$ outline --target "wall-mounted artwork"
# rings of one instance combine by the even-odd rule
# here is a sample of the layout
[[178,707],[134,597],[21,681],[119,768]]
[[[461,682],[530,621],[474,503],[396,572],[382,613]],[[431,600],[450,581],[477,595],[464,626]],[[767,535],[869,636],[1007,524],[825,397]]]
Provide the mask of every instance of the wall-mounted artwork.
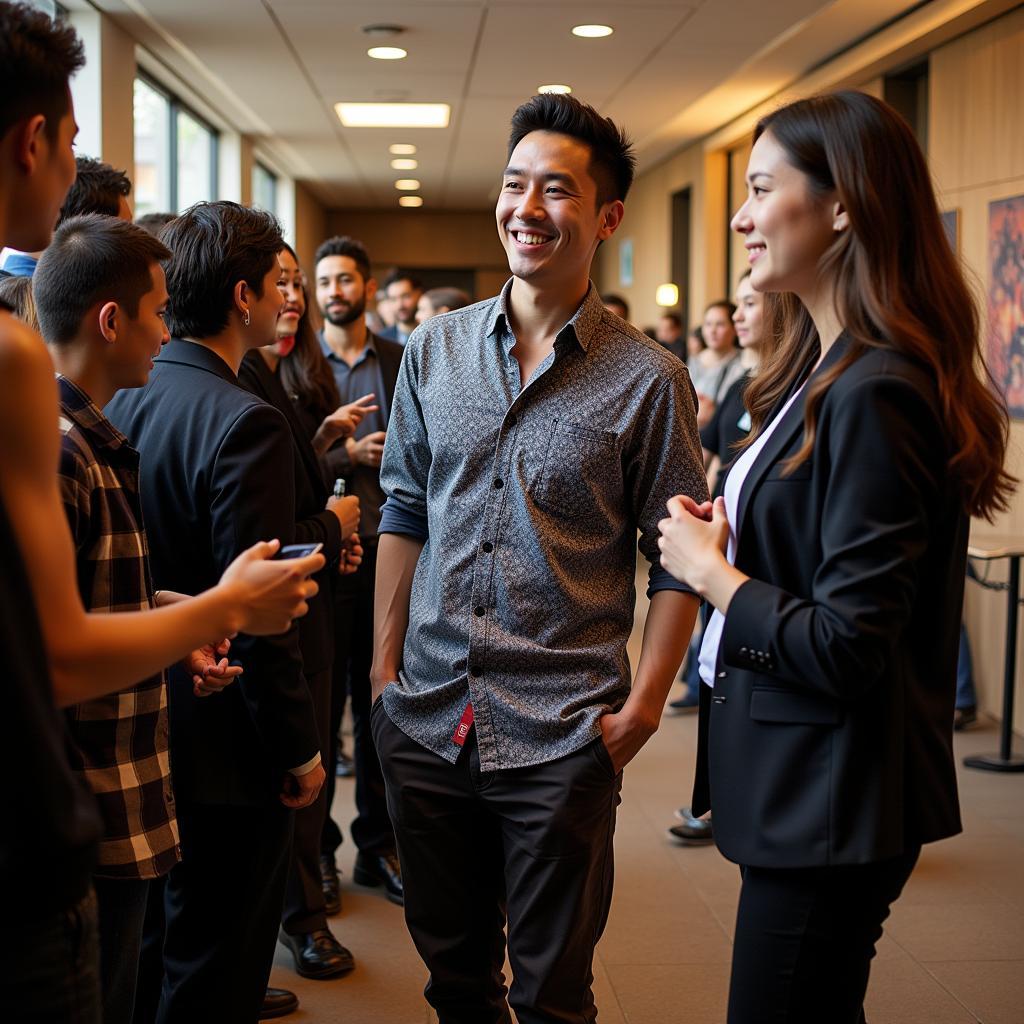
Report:
[[941,212],[941,218],[943,227],[953,252],[959,255],[960,250],[959,245],[959,228],[960,212],[959,208]]
[[989,368],[1007,403],[1011,416],[1024,419],[1024,195],[989,203],[989,299],[988,303],[989,327],[987,358]]

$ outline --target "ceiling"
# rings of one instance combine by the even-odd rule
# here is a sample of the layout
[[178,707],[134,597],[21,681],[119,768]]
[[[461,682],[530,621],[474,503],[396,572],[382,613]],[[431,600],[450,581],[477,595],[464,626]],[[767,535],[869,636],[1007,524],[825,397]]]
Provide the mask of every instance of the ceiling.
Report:
[[[544,83],[559,82],[626,127],[635,140],[641,171],[774,94],[830,56],[921,4],[900,0],[623,0],[616,4],[574,0],[408,0],[404,3],[306,0],[93,0],[236,128],[250,135],[281,169],[305,183],[329,208],[386,208],[396,206],[395,178],[416,177],[427,208],[476,209],[492,205],[504,159],[509,119],[514,108]],[[340,100],[446,102],[453,108],[448,129],[343,129],[332,108]],[[366,56],[367,47],[391,40],[370,39],[361,29],[382,22],[406,27],[397,43],[410,52],[404,61],[376,61]],[[418,147],[416,172],[391,170],[388,144],[409,141]],[[616,30],[608,39],[582,39],[571,36],[572,25],[603,22]]]

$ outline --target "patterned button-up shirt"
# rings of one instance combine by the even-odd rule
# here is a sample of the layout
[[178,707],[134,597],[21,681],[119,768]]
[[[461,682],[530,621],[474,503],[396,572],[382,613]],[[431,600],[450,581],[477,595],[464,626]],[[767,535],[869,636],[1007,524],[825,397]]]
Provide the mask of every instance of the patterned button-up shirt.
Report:
[[[143,879],[164,875],[179,860],[179,838],[170,781],[166,686],[162,675],[154,676],[127,690],[68,708],[69,760],[95,793],[104,823],[97,874],[101,877]],[[75,546],[78,584],[84,606],[94,612],[137,611],[151,607],[153,595],[138,487],[139,455],[82,390],[66,377],[59,377],[61,446],[60,483],[65,509]]]
[[686,493],[700,503],[708,497],[695,416],[696,398],[683,362],[605,310],[593,285],[575,315],[558,333],[553,350],[523,387],[507,313],[509,282],[497,298],[428,320],[411,335],[398,381],[380,478],[387,498],[380,531],[424,536],[425,544],[415,571],[400,679],[384,691],[384,706],[393,723],[422,745],[454,763],[460,749],[452,739],[468,701],[472,702],[481,767],[486,771],[543,763],[571,753],[600,734],[599,717],[622,706],[631,686],[626,644],[633,624],[637,534],[640,549],[651,564],[650,590],[683,589],[659,564],[658,525],[670,496]]

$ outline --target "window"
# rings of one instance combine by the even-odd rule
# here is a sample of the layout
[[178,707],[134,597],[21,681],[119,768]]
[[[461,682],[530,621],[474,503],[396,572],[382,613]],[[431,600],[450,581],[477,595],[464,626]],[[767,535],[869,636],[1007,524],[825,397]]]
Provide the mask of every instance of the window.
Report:
[[277,210],[277,178],[274,174],[261,164],[255,163],[253,167],[252,180],[252,206],[276,214]]
[[217,136],[213,128],[173,96],[143,77],[135,79],[134,94],[135,147],[135,177],[134,186],[136,215],[165,211],[178,212],[200,201],[216,198]]

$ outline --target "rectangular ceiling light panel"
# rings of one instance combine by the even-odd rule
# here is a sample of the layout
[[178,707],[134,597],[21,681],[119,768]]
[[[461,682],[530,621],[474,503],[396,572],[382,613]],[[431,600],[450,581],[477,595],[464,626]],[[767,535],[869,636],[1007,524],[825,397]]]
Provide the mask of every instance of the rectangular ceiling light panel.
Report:
[[338,102],[334,107],[344,127],[443,128],[449,125],[450,105],[441,103],[364,103]]

